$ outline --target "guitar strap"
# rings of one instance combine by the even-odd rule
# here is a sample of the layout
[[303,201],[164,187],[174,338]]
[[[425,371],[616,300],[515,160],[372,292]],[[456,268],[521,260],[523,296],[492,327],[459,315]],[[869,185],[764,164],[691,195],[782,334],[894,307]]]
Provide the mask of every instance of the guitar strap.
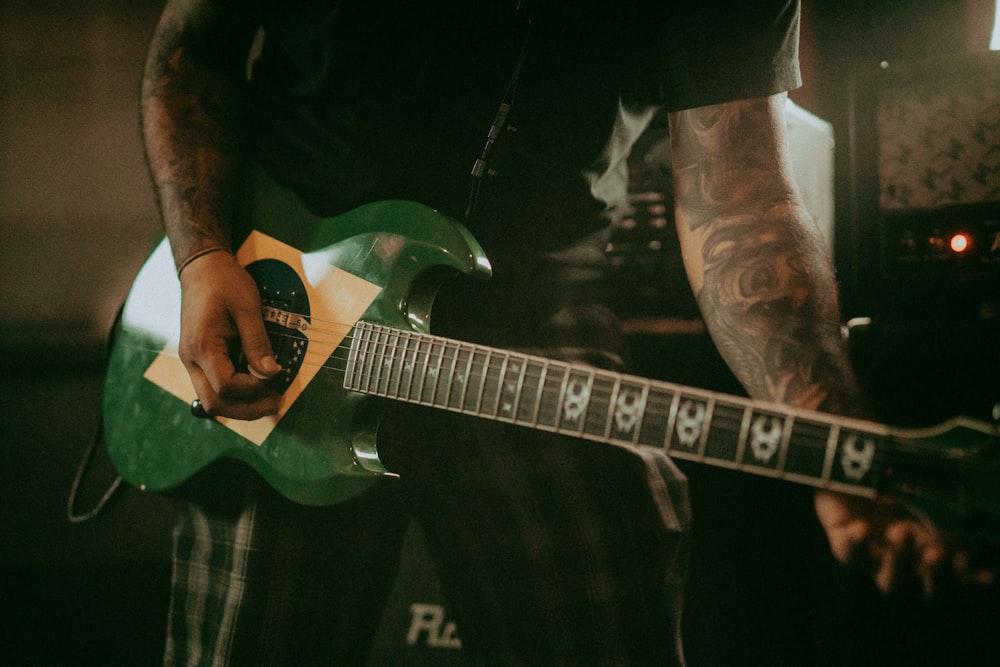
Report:
[[[503,155],[516,128],[507,124],[508,116],[513,105],[517,84],[528,49],[533,26],[531,11],[525,8],[531,1],[518,0],[515,12],[525,11],[527,15],[526,26],[519,54],[512,73],[487,136],[483,150],[471,169],[471,180],[469,196],[465,216],[465,224],[470,227],[478,202],[478,198],[484,175],[495,176],[499,174]],[[502,148],[498,151],[498,143]]]

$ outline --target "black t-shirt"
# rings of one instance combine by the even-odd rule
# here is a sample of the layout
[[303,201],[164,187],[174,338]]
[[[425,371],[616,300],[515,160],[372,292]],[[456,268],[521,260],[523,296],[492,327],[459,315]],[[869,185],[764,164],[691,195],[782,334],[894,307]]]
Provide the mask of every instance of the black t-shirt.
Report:
[[[626,205],[628,151],[657,108],[679,109],[778,92],[797,86],[798,3],[758,1],[581,0],[429,1],[397,0],[277,0],[265,11],[263,51],[254,66],[252,124],[257,156],[276,179],[294,188],[318,214],[331,215],[368,201],[391,198],[416,200],[461,219],[468,201],[473,164],[482,152],[489,129],[523,55],[508,123],[517,129],[498,164],[500,175],[485,178],[472,228],[495,264],[491,313],[517,312],[526,301],[596,298],[588,285],[599,273],[601,231]],[[558,305],[551,303],[539,317],[551,319]],[[493,343],[519,338],[500,335]]]

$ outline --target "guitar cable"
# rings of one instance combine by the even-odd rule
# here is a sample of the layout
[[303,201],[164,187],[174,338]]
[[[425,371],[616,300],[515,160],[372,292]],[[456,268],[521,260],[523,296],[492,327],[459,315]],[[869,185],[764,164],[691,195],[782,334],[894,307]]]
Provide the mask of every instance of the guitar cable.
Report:
[[[104,432],[103,408],[99,415],[98,422],[78,466],[67,497],[66,514],[68,521],[75,524],[89,521],[101,513],[120,495],[123,479],[119,473],[90,510],[83,513],[77,513],[76,507],[80,488],[87,471],[92,463],[99,444],[103,442]],[[124,303],[117,311],[107,340],[105,360],[109,358],[110,350],[120,326],[124,307]]]

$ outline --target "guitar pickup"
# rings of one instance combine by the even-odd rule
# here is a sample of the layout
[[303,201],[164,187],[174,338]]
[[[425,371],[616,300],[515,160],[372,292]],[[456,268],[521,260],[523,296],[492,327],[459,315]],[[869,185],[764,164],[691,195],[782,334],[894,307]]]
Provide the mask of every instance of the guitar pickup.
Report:
[[275,306],[265,305],[263,308],[263,315],[265,323],[272,323],[288,329],[293,329],[304,334],[308,331],[310,324],[308,319],[301,315]]
[[274,355],[283,370],[269,380],[270,387],[282,392],[286,390],[296,376],[304,361],[309,341],[306,334],[310,327],[308,298],[302,290],[269,290],[262,287],[261,294],[263,318]]

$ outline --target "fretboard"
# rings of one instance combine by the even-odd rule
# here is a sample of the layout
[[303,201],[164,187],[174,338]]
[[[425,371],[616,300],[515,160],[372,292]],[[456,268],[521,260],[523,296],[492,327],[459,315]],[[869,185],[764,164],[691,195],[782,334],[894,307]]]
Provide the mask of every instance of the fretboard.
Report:
[[624,447],[650,447],[663,449],[672,457],[865,496],[875,497],[890,436],[886,426],[659,381],[364,322],[356,324],[345,372],[345,389]]

